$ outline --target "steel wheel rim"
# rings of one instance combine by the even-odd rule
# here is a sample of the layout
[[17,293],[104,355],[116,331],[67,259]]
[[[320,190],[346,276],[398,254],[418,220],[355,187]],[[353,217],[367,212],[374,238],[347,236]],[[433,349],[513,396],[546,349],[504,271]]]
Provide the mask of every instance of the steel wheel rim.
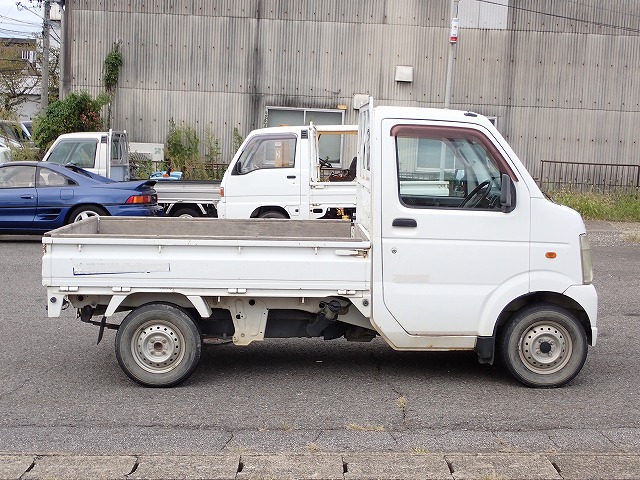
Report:
[[568,330],[558,323],[549,321],[543,321],[530,326],[519,339],[519,352],[520,358],[526,368],[537,374],[552,374],[562,369],[571,358],[572,350],[572,341]]
[[131,353],[136,363],[144,370],[151,373],[165,373],[171,371],[179,365],[184,355],[184,346],[185,342],[184,337],[181,332],[168,322],[161,320],[154,320],[145,323],[138,328],[132,338],[131,345]]

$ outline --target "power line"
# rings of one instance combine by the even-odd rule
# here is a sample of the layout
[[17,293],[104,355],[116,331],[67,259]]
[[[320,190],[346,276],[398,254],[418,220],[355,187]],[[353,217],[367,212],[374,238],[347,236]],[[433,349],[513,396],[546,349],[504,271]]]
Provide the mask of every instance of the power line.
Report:
[[0,15],[0,19],[9,20],[10,22],[14,22],[15,24],[19,24],[37,27],[41,24],[40,22],[36,22],[23,20],[10,17],[4,15]]
[[[525,11],[525,12],[557,18],[596,26],[622,30],[635,33],[640,33],[640,28],[626,27],[619,25],[610,24],[572,17],[564,15],[555,14],[516,6],[510,5],[506,7],[513,10]],[[500,3],[492,0],[477,0],[477,2],[505,7],[504,3]]]
[[640,14],[635,14],[627,12],[628,11],[617,10],[609,8],[591,5],[586,4],[576,0],[564,0],[569,3],[573,3],[580,7],[588,8],[617,14],[629,17],[633,17],[640,18]]

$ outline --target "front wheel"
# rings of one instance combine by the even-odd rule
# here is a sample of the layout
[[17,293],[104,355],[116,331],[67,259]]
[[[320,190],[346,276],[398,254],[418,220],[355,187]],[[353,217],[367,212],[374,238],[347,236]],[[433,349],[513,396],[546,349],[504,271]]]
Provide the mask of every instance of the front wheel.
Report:
[[570,311],[554,305],[536,305],[517,312],[511,320],[501,338],[500,347],[502,359],[513,376],[523,384],[533,387],[559,387],[571,381],[579,372],[586,361],[587,351],[587,340],[584,328]]
[[178,385],[189,377],[198,365],[201,353],[202,343],[200,330],[195,322],[184,310],[168,304],[160,303],[152,303],[135,309],[126,316],[117,332],[115,346],[116,357],[123,371],[133,380],[143,385],[151,387],[170,387]]

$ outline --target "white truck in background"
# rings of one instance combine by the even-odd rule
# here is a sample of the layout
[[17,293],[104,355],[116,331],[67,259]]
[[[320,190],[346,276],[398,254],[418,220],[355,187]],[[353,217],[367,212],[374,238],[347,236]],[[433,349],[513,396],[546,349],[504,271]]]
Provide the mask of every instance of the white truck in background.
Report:
[[111,130],[107,132],[81,132],[64,134],[59,136],[44,155],[43,160],[62,165],[70,164],[78,166],[92,172],[117,181],[126,181],[130,180],[128,143],[126,131],[119,132]]
[[[48,232],[43,238],[42,280],[47,292],[48,317],[59,317],[65,305],[72,304],[81,321],[99,326],[99,341],[105,328],[116,329],[115,348],[118,364],[131,379],[145,386],[175,386],[187,379],[199,363],[204,338],[231,339],[238,347],[269,338],[316,337],[366,341],[380,335],[393,349],[421,351],[475,350],[481,363],[492,363],[497,355],[514,377],[527,386],[554,387],[566,384],[579,373],[587,357],[588,344],[595,345],[597,337],[597,295],[592,283],[591,255],[583,221],[577,212],[547,200],[508,144],[488,119],[470,112],[402,107],[374,107],[370,104],[360,110],[357,162],[357,215],[355,223],[338,220],[246,220],[94,218]],[[129,312],[119,324],[111,318],[116,312]],[[445,196],[439,187],[443,181],[449,185]]]
[[352,217],[356,206],[355,162],[357,135],[357,125],[308,125],[265,128],[252,131],[246,138],[229,165],[223,177],[220,190],[220,200],[217,206],[218,217],[232,219],[255,218],[276,218],[307,219]]

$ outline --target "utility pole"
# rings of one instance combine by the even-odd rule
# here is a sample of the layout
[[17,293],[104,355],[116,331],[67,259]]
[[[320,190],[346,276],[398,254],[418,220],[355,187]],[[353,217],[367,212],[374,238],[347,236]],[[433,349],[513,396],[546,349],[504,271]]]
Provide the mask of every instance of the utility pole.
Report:
[[49,70],[50,40],[50,8],[51,10],[50,0],[45,0],[44,5],[43,41],[43,54],[41,80],[41,115],[46,112],[48,105]]
[[61,17],[61,35],[59,59],[59,99],[62,100],[65,96],[67,88],[66,79],[67,70],[66,66],[67,56],[66,52],[67,42],[67,22],[64,1],[58,1]]
[[455,52],[455,48],[458,38],[458,10],[459,0],[452,0],[451,5],[451,20],[450,35],[449,39],[450,45],[447,73],[445,97],[445,101],[444,108],[448,109],[450,105],[453,74],[453,68]]

